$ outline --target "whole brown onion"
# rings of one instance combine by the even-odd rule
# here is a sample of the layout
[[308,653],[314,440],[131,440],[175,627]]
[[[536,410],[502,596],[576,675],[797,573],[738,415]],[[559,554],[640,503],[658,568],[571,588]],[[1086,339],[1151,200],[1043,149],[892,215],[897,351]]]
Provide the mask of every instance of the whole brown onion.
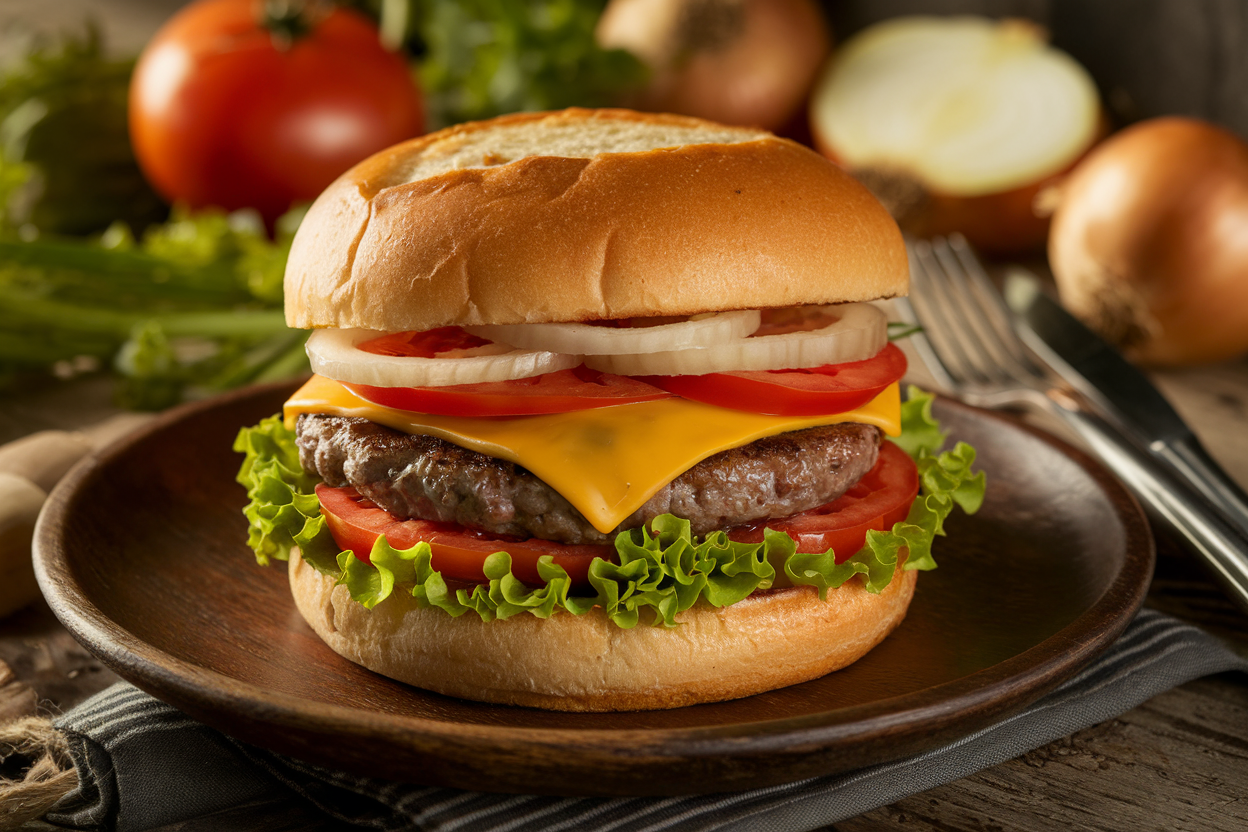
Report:
[[786,126],[804,102],[817,71],[830,51],[830,38],[826,24],[814,0],[611,0],[599,21],[595,37],[603,47],[625,49],[637,55],[654,72],[648,86],[631,105],[647,110],[680,113],[724,123],[778,130]]
[[1049,240],[1049,256],[1062,301],[1071,311],[1143,364],[1172,365],[1217,361],[1248,353],[1248,143],[1215,125],[1188,118],[1158,118],[1138,124],[1106,140],[1080,163],[1063,185]]

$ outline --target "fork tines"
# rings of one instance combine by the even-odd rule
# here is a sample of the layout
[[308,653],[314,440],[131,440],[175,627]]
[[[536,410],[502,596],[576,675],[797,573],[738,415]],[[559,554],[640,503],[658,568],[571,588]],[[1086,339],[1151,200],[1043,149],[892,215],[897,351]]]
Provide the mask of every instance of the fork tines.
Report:
[[954,390],[970,387],[995,387],[1034,383],[1045,376],[1029,357],[1012,326],[1010,312],[965,239],[956,234],[949,237],[909,242],[912,309],[927,338],[916,343],[922,356],[942,384]]

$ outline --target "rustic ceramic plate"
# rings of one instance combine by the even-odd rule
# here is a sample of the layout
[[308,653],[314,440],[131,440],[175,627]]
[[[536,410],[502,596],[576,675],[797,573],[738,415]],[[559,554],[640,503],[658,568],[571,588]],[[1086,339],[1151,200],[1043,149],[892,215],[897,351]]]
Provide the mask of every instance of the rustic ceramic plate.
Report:
[[661,712],[582,715],[478,704],[427,693],[373,674],[336,656],[304,625],[289,596],[284,568],[258,568],[245,544],[244,490],[233,481],[239,458],[229,450],[236,430],[280,409],[289,387],[245,391],[175,411],[71,473],[52,495],[37,532],[36,561],[42,589],[60,620],[85,646],[123,677],[210,725],[245,741],[333,767],[413,782],[495,791],[617,795],[746,789],[845,770],[929,749],[1015,712],[1074,673],[1121,633],[1143,599],[1152,569],[1153,549],[1147,523],[1129,494],[1095,462],[1059,441],[998,415],[943,400],[937,413],[953,435],[975,444],[991,484],[985,506],[974,518],[955,513],[936,548],[940,569],[922,574],[908,618],[890,638],[856,665],[815,681],[742,700]]

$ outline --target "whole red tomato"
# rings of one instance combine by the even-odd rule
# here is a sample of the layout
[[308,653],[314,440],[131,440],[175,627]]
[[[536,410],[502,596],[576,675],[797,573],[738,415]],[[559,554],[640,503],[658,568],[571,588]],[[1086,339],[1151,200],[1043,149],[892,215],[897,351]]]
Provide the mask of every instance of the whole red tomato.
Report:
[[280,19],[271,13],[292,7],[261,0],[197,0],[182,10],[161,29],[141,54],[132,80],[129,109],[131,138],[142,170],[163,197],[195,207],[256,208],[270,223],[294,202],[313,199],[343,171],[374,152],[424,131],[421,96],[402,57],[384,48],[373,23],[355,11],[307,2],[300,13]]

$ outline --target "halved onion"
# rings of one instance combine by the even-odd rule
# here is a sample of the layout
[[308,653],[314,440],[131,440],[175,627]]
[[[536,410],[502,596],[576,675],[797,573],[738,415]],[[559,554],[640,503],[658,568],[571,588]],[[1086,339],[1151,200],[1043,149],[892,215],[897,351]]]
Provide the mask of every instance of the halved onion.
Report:
[[1072,166],[1104,132],[1096,84],[1089,73],[1067,54],[1049,46],[1043,29],[1030,22],[969,16],[933,16],[895,17],[866,28],[839,46],[810,99],[810,120],[815,147],[854,173],[885,202],[904,231],[920,237],[961,232],[979,249],[1011,254],[1041,246],[1048,235],[1048,216],[1038,216],[1033,204],[1039,192]]
[[647,325],[640,318],[639,325],[615,327],[583,323],[558,323],[472,326],[463,328],[476,335],[519,347],[582,355],[605,355],[659,353],[710,346],[743,338],[758,329],[762,317],[756,309],[693,316],[685,321]]
[[[586,356],[585,363],[593,369],[621,375],[697,375],[722,372],[799,369],[868,359],[877,354],[887,344],[887,322],[884,313],[869,303],[807,308],[783,312],[787,320],[776,325],[784,334],[756,335],[706,347],[644,354]],[[798,317],[820,324],[829,317],[836,320],[817,329],[805,330]]]
[[313,332],[306,345],[313,371],[323,376],[344,382],[381,387],[438,387],[526,378],[575,367],[581,363],[580,356],[543,351],[523,350],[499,344],[455,351],[454,356],[429,358],[379,355],[358,350],[357,345],[386,334],[366,329],[321,329]]

